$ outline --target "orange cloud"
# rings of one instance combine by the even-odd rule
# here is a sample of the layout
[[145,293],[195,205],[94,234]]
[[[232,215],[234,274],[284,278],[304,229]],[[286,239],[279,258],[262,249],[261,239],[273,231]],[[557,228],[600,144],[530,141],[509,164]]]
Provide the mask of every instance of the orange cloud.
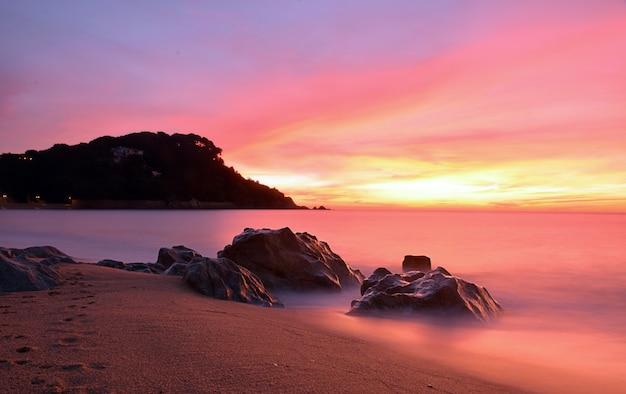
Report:
[[[231,151],[227,156],[252,177],[274,172],[285,175],[267,179],[298,200],[306,202],[324,198],[320,203],[343,205],[370,203],[412,206],[467,206],[569,209],[626,209],[621,197],[625,196],[622,147],[626,141],[626,114],[619,108],[626,99],[626,80],[618,76],[626,67],[626,26],[623,16],[598,21],[583,28],[536,31],[528,39],[522,31],[513,31],[418,64],[380,69],[363,69],[360,73],[319,76],[296,84],[309,92],[303,102],[295,100],[287,110],[295,120],[289,123],[279,116],[266,129],[262,122],[247,146]],[[277,102],[284,102],[290,93],[279,90]],[[263,109],[271,113],[271,105]]]

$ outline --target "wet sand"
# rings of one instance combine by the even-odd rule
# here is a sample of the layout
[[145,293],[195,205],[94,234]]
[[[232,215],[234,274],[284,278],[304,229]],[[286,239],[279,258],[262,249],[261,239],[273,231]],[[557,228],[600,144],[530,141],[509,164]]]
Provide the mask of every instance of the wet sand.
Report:
[[85,264],[57,266],[65,279],[62,285],[43,292],[0,293],[0,379],[3,392],[19,393],[44,392],[95,393],[118,392],[169,393],[244,392],[300,392],[499,393],[513,393],[522,391],[466,374],[444,364],[438,364],[414,354],[410,357],[380,343],[360,336],[312,324],[306,310],[271,309],[208,298],[188,289],[179,278],[130,272]]

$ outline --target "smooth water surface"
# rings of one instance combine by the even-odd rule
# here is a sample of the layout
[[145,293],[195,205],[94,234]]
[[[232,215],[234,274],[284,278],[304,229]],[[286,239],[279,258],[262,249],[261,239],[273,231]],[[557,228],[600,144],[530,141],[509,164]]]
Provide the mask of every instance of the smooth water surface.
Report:
[[594,214],[505,213],[335,210],[330,211],[238,210],[192,211],[95,211],[1,210],[0,215],[0,246],[20,248],[37,245],[52,245],[81,261],[94,262],[107,257],[128,262],[156,260],[158,248],[183,244],[211,258],[245,228],[278,228],[288,226],[295,232],[308,232],[327,242],[344,260],[367,275],[380,265],[399,272],[404,254],[424,254],[430,256],[435,266],[443,266],[453,274],[486,287],[505,309],[503,316],[488,327],[463,327],[394,319],[370,319],[345,316],[351,298],[359,294],[347,294],[329,302],[327,298],[292,302],[292,306],[317,306],[306,311],[312,322],[385,342],[410,356],[414,352],[496,380],[511,382],[538,392],[626,392],[626,224],[626,215]]

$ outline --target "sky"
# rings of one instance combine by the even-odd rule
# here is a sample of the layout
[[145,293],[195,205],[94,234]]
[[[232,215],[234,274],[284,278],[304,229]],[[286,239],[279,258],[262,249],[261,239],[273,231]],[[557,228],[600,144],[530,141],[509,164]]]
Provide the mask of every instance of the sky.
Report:
[[56,143],[77,144],[105,135],[117,136],[140,131],[193,133],[206,137],[223,149],[223,160],[242,174],[281,191],[301,205],[337,208],[412,208],[626,212],[626,0],[557,0],[545,1],[497,0],[402,0],[132,1],[23,1],[0,1],[0,153],[47,149]]

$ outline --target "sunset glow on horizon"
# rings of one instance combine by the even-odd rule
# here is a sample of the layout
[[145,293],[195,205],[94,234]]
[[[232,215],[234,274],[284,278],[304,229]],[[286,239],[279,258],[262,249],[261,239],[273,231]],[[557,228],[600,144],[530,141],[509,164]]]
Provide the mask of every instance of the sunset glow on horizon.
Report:
[[548,2],[490,1],[298,1],[279,0],[267,2],[181,2],[3,2],[0,6],[0,45],[5,59],[0,66],[0,153],[49,148],[56,143],[78,144],[105,135],[121,135],[144,130],[200,134],[222,148],[224,161],[245,176],[280,190],[300,205],[329,207],[528,210],[557,211],[626,212],[626,3],[622,0],[560,0]]

